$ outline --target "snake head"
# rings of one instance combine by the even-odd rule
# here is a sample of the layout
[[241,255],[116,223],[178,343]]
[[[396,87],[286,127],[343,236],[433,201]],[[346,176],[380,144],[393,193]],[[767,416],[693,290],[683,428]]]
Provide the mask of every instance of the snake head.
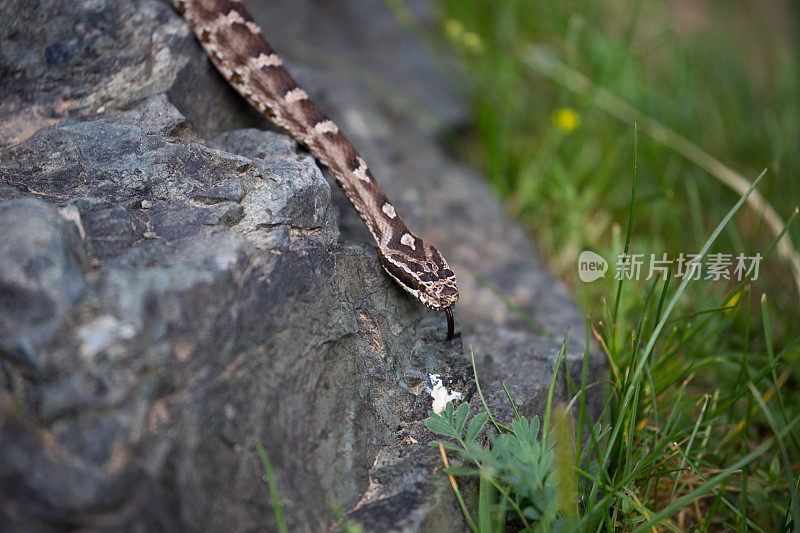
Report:
[[407,291],[428,307],[435,310],[443,310],[453,306],[459,298],[459,294],[455,275],[437,249],[405,230],[398,238],[392,238],[380,251],[380,259],[385,270]]

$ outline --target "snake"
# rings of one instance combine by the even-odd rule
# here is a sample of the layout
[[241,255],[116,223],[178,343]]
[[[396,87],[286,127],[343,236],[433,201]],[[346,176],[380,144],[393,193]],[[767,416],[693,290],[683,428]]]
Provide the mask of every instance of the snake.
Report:
[[439,251],[410,230],[385,194],[362,157],[333,120],[329,119],[296,82],[266,39],[261,29],[241,0],[168,0],[187,22],[217,70],[238,93],[258,111],[288,133],[311,153],[340,186],[376,242],[381,265],[391,278],[428,308],[444,312],[447,320],[447,339],[452,340],[454,329],[453,308],[459,297],[456,277]]

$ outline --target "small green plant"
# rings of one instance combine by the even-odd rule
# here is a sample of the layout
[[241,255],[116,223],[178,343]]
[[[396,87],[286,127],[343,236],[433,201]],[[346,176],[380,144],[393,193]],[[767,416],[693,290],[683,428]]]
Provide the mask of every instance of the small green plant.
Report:
[[[481,531],[497,530],[499,524],[504,524],[509,513],[525,527],[534,527],[534,531],[552,531],[559,515],[556,496],[558,486],[553,475],[554,453],[539,439],[540,425],[539,417],[534,416],[530,421],[521,416],[512,421],[511,427],[504,427],[491,438],[491,445],[484,447],[479,441],[479,435],[489,420],[489,415],[485,412],[478,413],[464,429],[469,412],[469,405],[463,402],[455,412],[452,403],[448,403],[444,412],[440,416],[432,412],[426,424],[430,431],[453,440],[433,444],[458,453],[463,465],[446,467],[445,472],[453,476],[480,476],[479,511],[478,523]],[[466,508],[462,507],[468,521],[476,531],[476,525]]]

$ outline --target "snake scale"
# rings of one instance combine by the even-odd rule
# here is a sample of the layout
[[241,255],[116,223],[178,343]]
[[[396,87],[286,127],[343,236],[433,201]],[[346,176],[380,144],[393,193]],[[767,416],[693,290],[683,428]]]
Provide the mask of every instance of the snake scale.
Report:
[[387,273],[403,288],[431,309],[445,311],[448,324],[448,340],[452,338],[454,325],[452,308],[459,296],[455,276],[442,255],[432,246],[410,231],[373,176],[366,163],[333,121],[329,119],[297,84],[267,41],[245,6],[240,0],[169,0],[188,22],[218,71],[249,103],[296,139],[327,169],[345,193],[378,245],[380,261]]

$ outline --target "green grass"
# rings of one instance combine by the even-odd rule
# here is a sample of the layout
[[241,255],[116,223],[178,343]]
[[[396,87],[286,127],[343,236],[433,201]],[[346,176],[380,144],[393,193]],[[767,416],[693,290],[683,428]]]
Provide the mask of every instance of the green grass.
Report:
[[[551,270],[571,285],[589,318],[587,332],[610,363],[604,415],[595,421],[586,411],[583,392],[588,383],[572,384],[574,429],[563,415],[543,419],[539,455],[553,452],[553,463],[542,472],[564,481],[564,464],[572,464],[573,486],[558,482],[560,498],[548,498],[550,525],[582,530],[789,531],[799,529],[800,435],[798,415],[800,333],[797,254],[800,232],[794,222],[800,187],[800,6],[790,2],[769,23],[755,2],[728,0],[680,5],[702,5],[694,18],[664,2],[485,0],[438,0],[441,34],[458,53],[465,71],[475,119],[475,128],[452,144],[454,149],[482,169],[508,207],[535,236]],[[764,256],[757,281],[691,280],[674,276],[623,282],[610,275],[589,284],[578,281],[576,263],[580,250],[593,250],[608,259],[612,275],[617,255],[629,248],[632,253],[680,255],[726,253]],[[468,441],[455,439],[458,459],[479,472],[482,498],[466,501],[466,513],[477,511],[476,528],[496,528],[504,520],[517,527],[538,527],[521,509],[532,501],[526,488],[500,475],[505,441],[519,437],[511,421],[490,420],[504,441],[494,440],[487,453],[500,446],[496,456],[476,455]],[[757,192],[744,192],[765,167]],[[565,506],[563,494],[572,493],[572,508]]]
[[[595,419],[586,407],[588,351],[584,360],[581,385],[566,384],[575,394],[569,408],[558,408],[552,425],[553,394],[568,340],[563,345],[551,381],[541,430],[538,416],[529,421],[518,414],[512,398],[508,397],[516,417],[509,425],[496,420],[485,401],[473,360],[477,391],[485,409],[469,420],[469,405],[463,402],[456,411],[449,402],[441,416],[431,411],[426,427],[449,440],[437,442],[464,518],[472,531],[501,531],[510,527],[527,531],[660,530],[725,530],[794,531],[800,523],[797,458],[800,447],[800,414],[782,392],[781,377],[792,370],[774,352],[766,297],[761,298],[765,353],[718,353],[704,360],[687,360],[683,355],[689,337],[709,332],[718,339],[726,326],[708,324],[726,314],[749,311],[749,306],[723,306],[722,310],[706,313],[702,324],[666,330],[679,301],[683,298],[691,281],[687,276],[671,291],[669,275],[660,287],[652,283],[643,312],[631,334],[630,343],[615,343],[614,320],[608,315],[604,326],[594,332],[612,364],[604,411]],[[732,391],[690,392],[691,374],[726,365],[739,373]],[[704,256],[763,177],[763,172],[720,222],[699,252]],[[479,477],[478,494],[471,510],[454,480],[457,475]],[[770,430],[754,442],[748,434],[748,428],[759,419]],[[496,430],[486,446],[478,436],[489,421]],[[444,450],[455,452],[461,464],[450,466]],[[749,302],[748,281],[739,284]],[[743,415],[737,407],[740,401],[748,406]],[[776,398],[769,406],[766,397]],[[744,333],[751,337],[749,324]]]

